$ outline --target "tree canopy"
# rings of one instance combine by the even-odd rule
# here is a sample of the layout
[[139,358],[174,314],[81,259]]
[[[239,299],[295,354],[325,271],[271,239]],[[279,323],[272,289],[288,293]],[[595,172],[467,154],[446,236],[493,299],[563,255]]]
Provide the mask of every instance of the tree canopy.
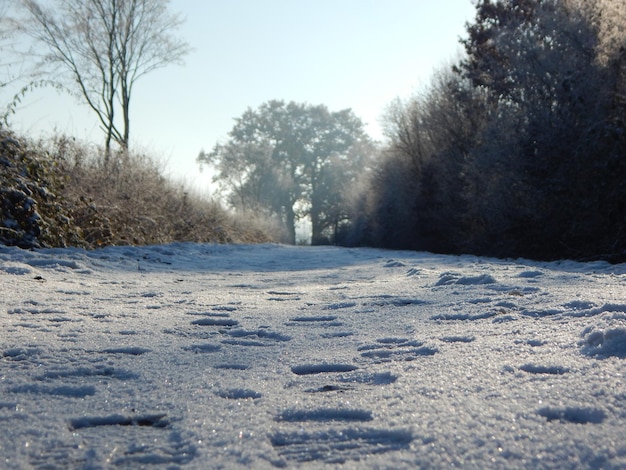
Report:
[[626,259],[626,157],[626,35],[626,6],[623,2],[571,0],[481,0],[476,3],[476,18],[467,24],[467,36],[461,40],[466,52],[456,65],[439,74],[427,90],[394,107],[386,118],[389,141],[385,159],[373,170],[365,200],[366,213],[353,226],[360,227],[363,243],[396,248],[552,259],[561,257]]
[[210,153],[200,152],[198,163],[213,165],[217,171],[216,180],[220,181],[231,205],[245,211],[263,210],[282,219],[288,232],[288,242],[296,242],[296,222],[305,217],[310,217],[313,243],[320,243],[333,236],[341,223],[347,219],[344,190],[355,178],[373,152],[373,145],[364,131],[363,123],[348,109],[332,113],[323,105],[316,106],[275,100],[263,104],[256,110],[248,109],[236,120],[226,143],[216,145]]

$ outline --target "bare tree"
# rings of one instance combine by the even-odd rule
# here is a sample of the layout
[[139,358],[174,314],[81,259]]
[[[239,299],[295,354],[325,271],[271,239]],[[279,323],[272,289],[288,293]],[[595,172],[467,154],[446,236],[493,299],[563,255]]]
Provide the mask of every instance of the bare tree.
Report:
[[6,93],[17,82],[24,77],[23,62],[14,54],[15,44],[14,30],[11,25],[8,0],[0,0],[0,106],[0,127],[8,126],[9,115],[14,112],[22,97],[28,90],[37,86],[36,82],[32,81],[23,86],[17,93],[13,93],[13,96],[7,96]]
[[[181,17],[168,11],[169,0],[51,0],[44,2],[40,0],[20,0],[27,18],[16,21],[16,27],[36,41],[32,52],[45,51],[34,54],[39,57],[38,67],[46,74],[60,73],[59,79],[70,92],[77,93],[96,114],[105,135],[105,147],[107,159],[113,142],[119,145],[124,152],[128,149],[130,132],[130,105],[133,88],[139,78],[154,70],[173,63],[181,63],[183,58],[190,50],[188,44],[173,34],[184,22]],[[121,125],[117,112],[121,108]]]

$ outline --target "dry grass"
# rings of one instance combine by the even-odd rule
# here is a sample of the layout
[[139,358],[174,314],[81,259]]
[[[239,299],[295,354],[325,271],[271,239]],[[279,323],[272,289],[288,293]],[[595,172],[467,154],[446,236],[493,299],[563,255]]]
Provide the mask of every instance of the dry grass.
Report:
[[[58,208],[79,237],[69,242],[62,240],[42,240],[38,245],[47,246],[80,245],[90,248],[109,245],[129,245],[161,244],[176,241],[227,243],[256,243],[278,241],[281,237],[281,231],[273,221],[259,218],[242,218],[224,209],[219,202],[201,196],[194,191],[163,176],[163,168],[153,159],[145,155],[135,154],[113,156],[107,166],[102,151],[96,147],[78,143],[71,139],[63,137],[34,144],[21,141],[21,148],[27,146],[38,161],[45,162],[49,173],[45,181],[38,176],[48,193],[54,193]],[[54,217],[44,218],[54,224]]]

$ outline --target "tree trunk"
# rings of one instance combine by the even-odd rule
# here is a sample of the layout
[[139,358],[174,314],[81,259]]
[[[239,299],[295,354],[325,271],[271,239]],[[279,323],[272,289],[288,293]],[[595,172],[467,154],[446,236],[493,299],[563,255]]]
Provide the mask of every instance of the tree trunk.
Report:
[[124,151],[127,154],[129,146],[130,124],[130,90],[128,86],[125,82],[122,82],[122,102],[123,122],[124,126],[123,131],[123,139],[121,143]]
[[315,202],[313,199],[312,206],[310,212],[310,217],[312,226],[311,241],[311,245],[317,245],[323,242],[322,230],[320,218],[320,211]]
[[288,243],[295,245],[296,241],[296,226],[295,228],[296,222],[295,212],[292,205],[285,207],[286,224],[288,232]]

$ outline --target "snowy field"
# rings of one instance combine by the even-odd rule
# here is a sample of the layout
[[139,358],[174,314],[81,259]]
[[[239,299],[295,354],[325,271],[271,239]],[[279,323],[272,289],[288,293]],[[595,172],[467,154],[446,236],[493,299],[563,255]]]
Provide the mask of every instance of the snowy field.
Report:
[[71,249],[27,251],[0,246],[1,319],[0,351],[0,467],[9,469],[192,468],[530,468],[626,468],[626,265],[564,262],[546,263],[330,247],[176,245],[108,248],[89,252]]

